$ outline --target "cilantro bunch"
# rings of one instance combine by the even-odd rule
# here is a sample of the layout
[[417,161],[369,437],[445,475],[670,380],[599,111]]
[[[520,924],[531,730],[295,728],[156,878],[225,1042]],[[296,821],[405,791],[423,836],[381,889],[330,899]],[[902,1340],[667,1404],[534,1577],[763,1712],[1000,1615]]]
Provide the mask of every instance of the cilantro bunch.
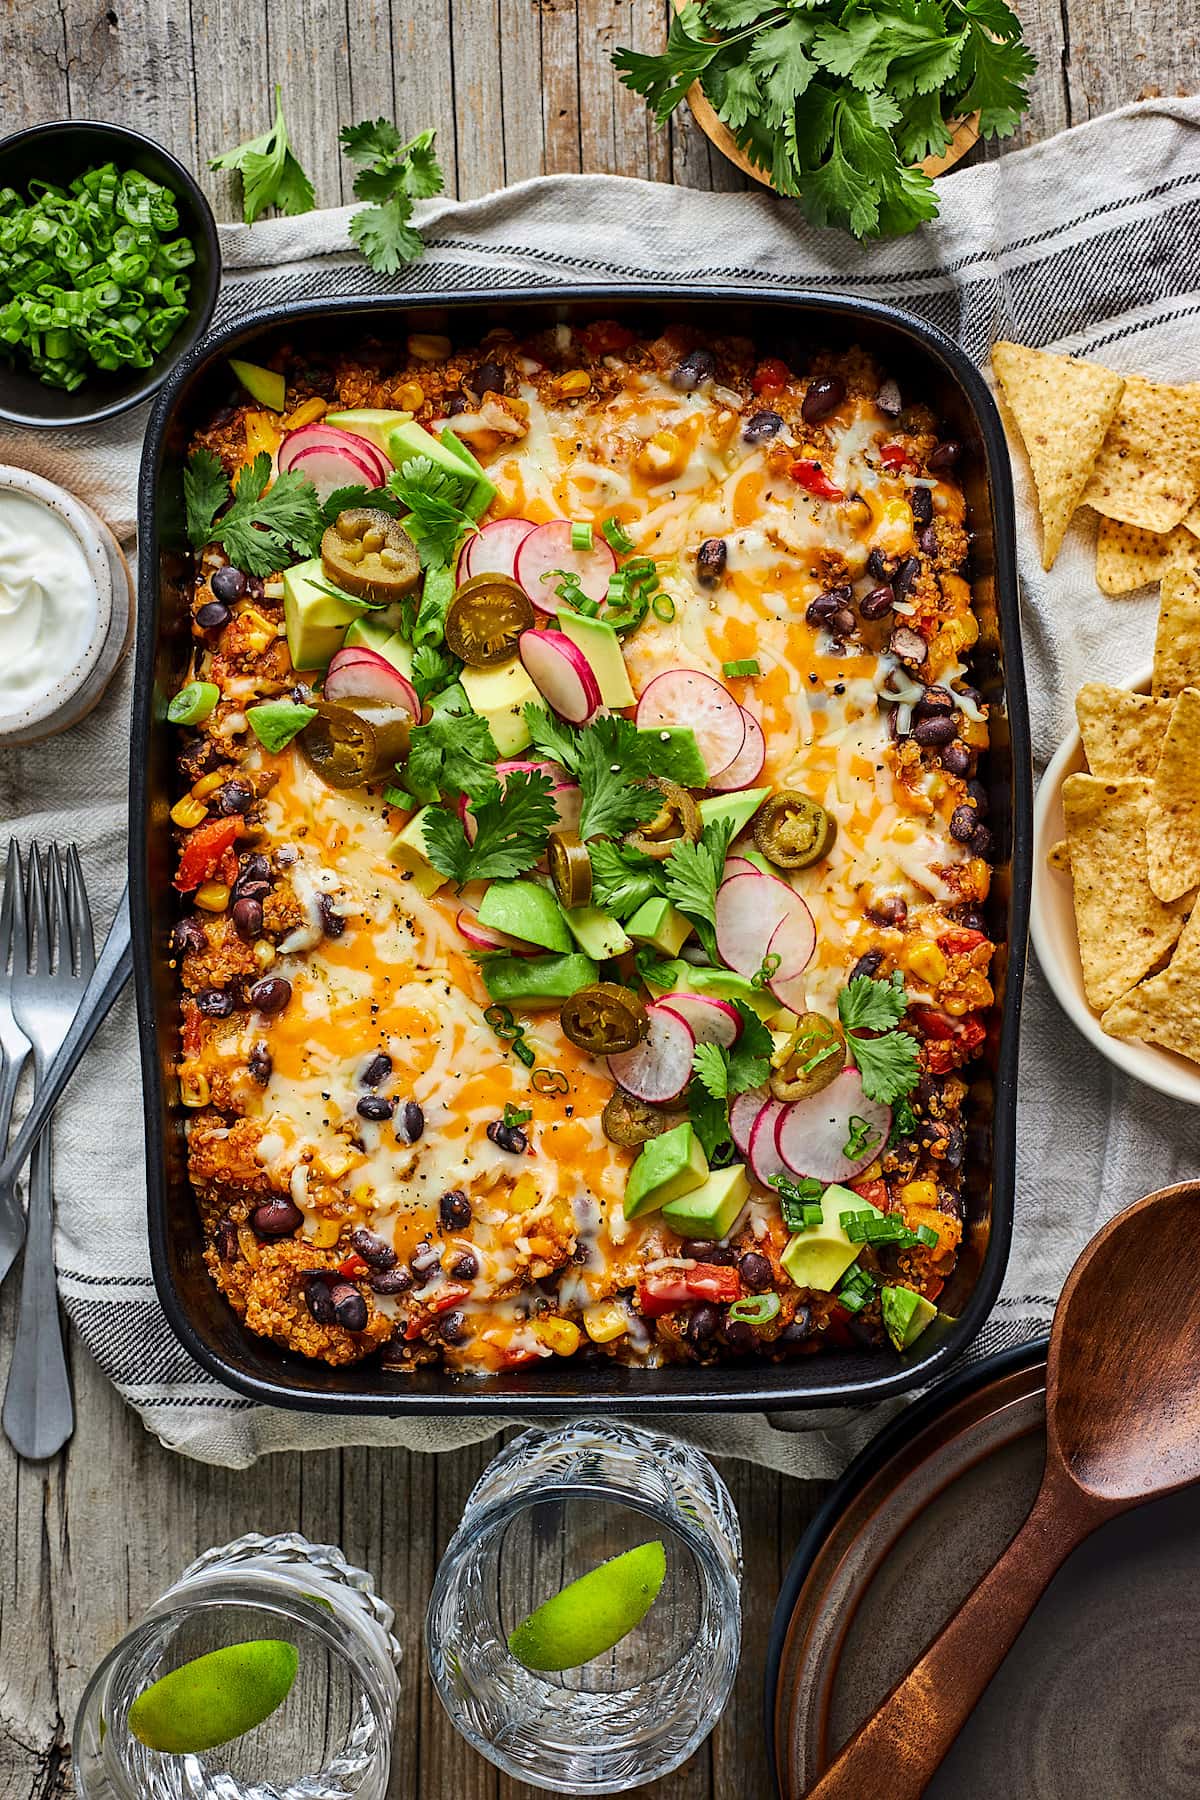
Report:
[[406,142],[391,121],[381,118],[342,128],[340,139],[345,155],[363,166],[356,175],[352,186],[356,198],[370,203],[352,217],[349,233],[373,268],[388,275],[421,256],[424,246],[411,221],[414,200],[432,198],[444,190],[444,177],[434,149],[435,131],[425,130]]
[[314,555],[325,526],[315,485],[305,476],[293,470],[271,478],[271,458],[263,451],[237,472],[232,490],[221,461],[212,451],[202,448],[189,456],[183,475],[187,534],[194,548],[200,549],[210,542],[220,542],[233,565],[260,578],[285,567],[297,557]]
[[932,181],[914,165],[945,150],[952,138],[946,121],[978,111],[984,137],[1010,136],[1028,105],[1027,83],[1037,64],[1023,41],[1020,21],[1004,0],[693,0],[672,21],[665,51],[655,56],[620,48],[613,57],[623,83],[644,96],[663,125],[696,81],[745,154],[767,173],[776,190],[799,200],[813,223],[841,226],[860,238],[902,235],[938,213]]

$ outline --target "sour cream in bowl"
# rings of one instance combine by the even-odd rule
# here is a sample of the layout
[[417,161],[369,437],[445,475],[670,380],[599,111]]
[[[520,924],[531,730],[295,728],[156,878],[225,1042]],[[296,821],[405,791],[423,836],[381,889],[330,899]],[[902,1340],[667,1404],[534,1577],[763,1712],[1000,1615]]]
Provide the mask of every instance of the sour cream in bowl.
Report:
[[99,699],[127,644],[131,619],[131,587],[128,569],[114,537],[91,509],[55,484],[21,469],[0,466],[0,742],[27,742],[59,732],[81,719]]

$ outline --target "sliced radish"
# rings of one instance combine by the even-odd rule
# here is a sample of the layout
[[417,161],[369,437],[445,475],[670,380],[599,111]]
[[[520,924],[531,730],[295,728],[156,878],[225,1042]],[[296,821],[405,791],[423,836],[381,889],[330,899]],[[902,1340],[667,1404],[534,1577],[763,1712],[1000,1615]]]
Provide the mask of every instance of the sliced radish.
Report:
[[652,679],[642,694],[637,704],[636,723],[640,729],[687,727],[693,731],[710,780],[730,767],[741,753],[746,737],[746,715],[736,699],[717,680],[701,671],[676,668]]
[[741,1019],[735,1007],[728,1001],[679,989],[662,995],[657,1003],[675,1012],[689,1027],[697,1044],[714,1043],[726,1048],[731,1047],[741,1035],[743,1027]]
[[456,916],[456,925],[459,932],[473,948],[482,952],[502,951],[519,956],[527,957],[540,954],[538,947],[482,924],[473,912],[463,908]]
[[555,712],[572,724],[581,725],[588,723],[601,706],[601,694],[596,678],[585,656],[564,633],[551,629],[540,631],[530,629],[521,634],[518,650],[525,669],[540,692]]
[[335,703],[362,700],[406,708],[417,722],[421,717],[421,705],[414,687],[387,659],[365,647],[357,646],[336,652],[330,662],[323,687],[324,698]]
[[324,502],[338,489],[353,486],[372,488],[379,485],[372,468],[347,451],[315,448],[300,453],[293,461],[290,472],[304,475],[313,482],[319,499]]
[[751,1128],[747,1152],[747,1161],[754,1178],[765,1187],[769,1187],[772,1177],[790,1172],[780,1153],[777,1142],[778,1123],[786,1110],[784,1103],[771,1099],[761,1108]]
[[286,434],[279,451],[278,466],[281,473],[289,472],[304,458],[304,471],[317,481],[317,466],[313,460],[319,453],[328,459],[329,474],[336,474],[341,464],[342,478],[339,485],[353,485],[363,481],[370,487],[382,486],[391,470],[391,463],[373,443],[355,433],[316,423]]
[[459,581],[484,573],[514,578],[516,553],[520,545],[536,528],[532,521],[514,516],[491,521],[469,537],[462,553],[458,574]]
[[749,978],[761,968],[774,932],[796,910],[807,911],[799,896],[785,883],[755,870],[748,874],[737,874],[722,881],[717,893],[716,912],[717,943],[722,958],[730,968]]
[[[859,1072],[852,1064],[820,1092],[785,1106],[777,1122],[776,1139],[780,1155],[790,1172],[829,1183],[850,1181],[882,1152],[891,1129],[892,1108],[865,1096]],[[846,1147],[856,1135],[866,1139],[860,1152],[847,1156]]]
[[722,880],[726,880],[736,875],[758,875],[763,872],[753,863],[746,858],[734,856],[727,859],[724,865]]
[[738,1094],[730,1104],[729,1113],[731,1133],[735,1146],[743,1156],[748,1156],[751,1134],[756,1120],[765,1107],[773,1103],[768,1088],[764,1086]]
[[691,1078],[695,1041],[692,1030],[677,1013],[656,1003],[648,1006],[649,1030],[647,1037],[632,1050],[608,1057],[609,1072],[620,1087],[633,1096],[649,1103],[664,1103],[679,1097]]
[[[574,550],[571,545],[571,523],[566,520],[555,520],[532,529],[516,548],[514,566],[515,578],[535,607],[548,614],[556,614],[560,602],[555,590],[555,573],[575,574],[585,595],[596,602],[602,602],[607,596],[609,579],[616,569],[616,556],[604,539],[596,538],[590,550]],[[484,565],[473,560],[472,567],[484,572]]]
[[800,896],[790,889],[795,903],[775,929],[768,946],[768,957],[779,957],[779,964],[768,983],[771,993],[785,1006],[797,1012],[805,1011],[807,991],[803,977],[816,947],[816,928],[810,911]]
[[766,760],[765,738],[758,720],[746,708],[742,708],[745,731],[743,746],[730,764],[718,774],[710,775],[709,786],[716,791],[733,791],[754,785],[760,777]]

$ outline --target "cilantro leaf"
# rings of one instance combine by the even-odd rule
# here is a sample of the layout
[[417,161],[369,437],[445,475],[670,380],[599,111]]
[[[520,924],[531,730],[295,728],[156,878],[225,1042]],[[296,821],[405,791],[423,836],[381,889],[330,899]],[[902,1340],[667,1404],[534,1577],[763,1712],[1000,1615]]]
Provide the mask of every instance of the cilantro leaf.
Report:
[[408,460],[388,477],[387,488],[408,511],[404,526],[413,539],[424,567],[450,567],[460,536],[477,528],[464,509],[466,484],[425,456],[416,456]]
[[444,191],[445,184],[444,175],[434,149],[436,134],[433,130],[426,130],[411,140],[401,161],[399,175],[406,191],[414,198],[432,198]]
[[763,98],[755,68],[747,61],[726,66],[713,64],[705,85],[705,91],[721,119],[735,130],[746,125],[747,121],[763,112]]
[[615,714],[597,719],[582,731],[578,747],[578,773],[582,797],[578,833],[584,841],[601,835],[617,836],[654,817],[662,805],[659,793],[638,783],[651,773],[652,747],[631,722]]
[[728,1166],[737,1158],[730,1132],[727,1106],[724,1099],[711,1095],[697,1078],[688,1085],[686,1100],[689,1119],[705,1153],[710,1170]]
[[938,93],[956,72],[964,44],[961,32],[950,30],[937,0],[877,0],[873,9],[847,9],[839,22],[825,20],[817,34],[812,52],[823,66],[862,90],[885,89],[896,99],[916,93]]
[[213,538],[220,542],[234,564],[251,575],[266,576],[286,566],[297,554],[314,555],[324,528],[317,491],[310,478],[293,471],[278,475],[268,490],[272,459],[263,451],[235,477],[233,502],[212,527]]
[[623,921],[631,917],[643,903],[662,894],[661,866],[604,838],[596,838],[587,845],[593,873],[592,903]]
[[449,809],[432,813],[423,830],[428,857],[439,871],[461,885],[475,879],[511,879],[530,869],[545,849],[547,838],[557,819],[557,810],[551,795],[551,778],[536,771],[513,771],[502,793],[498,787],[484,799],[472,801],[470,808],[478,829],[473,843],[468,841],[462,821]]
[[838,1012],[843,1026],[846,1031],[863,1028],[885,1032],[895,1026],[905,1013],[907,1006],[903,977],[898,969],[888,980],[881,980],[866,976],[855,977],[838,994]]
[[249,226],[272,205],[287,215],[298,215],[313,210],[315,197],[312,184],[291,149],[283,113],[280,84],[275,85],[276,110],[271,130],[209,160],[212,170],[230,170],[241,174],[243,190],[243,220]]
[[734,1004],[744,1027],[735,1044],[726,1052],[729,1095],[734,1095],[760,1086],[769,1076],[773,1041],[769,1030],[752,1008],[739,1000]]
[[343,153],[352,160],[373,163],[390,158],[401,149],[403,141],[395,124],[384,117],[373,120],[365,120],[342,128],[339,135]]
[[430,198],[444,190],[444,177],[434,149],[435,133],[427,130],[405,143],[393,123],[382,118],[345,127],[340,134],[343,152],[354,161],[368,165],[356,173],[352,189],[357,199],[370,203],[352,217],[349,233],[373,268],[382,273],[393,274],[404,264],[420,257],[424,247],[419,233],[411,224],[414,199]]
[[445,622],[455,589],[454,574],[448,566],[440,565],[427,568],[411,634],[411,641],[417,648],[441,645],[444,639]]
[[343,486],[333,491],[322,504],[322,516],[326,525],[332,525],[343,510],[359,507],[369,507],[384,511],[393,517],[399,517],[401,507],[395,496],[385,488],[374,488],[359,484]]
[[748,63],[758,76],[763,97],[762,117],[767,126],[773,128],[784,126],[789,117],[794,117],[797,100],[804,94],[818,69],[809,52],[816,29],[810,20],[794,16],[783,23],[759,31],[748,53]]
[[417,800],[429,805],[448,792],[465,794],[473,801],[485,801],[500,785],[494,766],[500,756],[485,719],[477,714],[458,715],[447,711],[434,711],[429,723],[412,728],[404,774],[406,784]]
[[412,665],[412,682],[421,701],[457,682],[461,667],[460,661],[443,647],[424,643],[414,650]]
[[579,772],[579,735],[574,729],[538,702],[527,702],[523,710],[523,715],[535,748],[546,758],[561,763],[573,776]]
[[869,1098],[889,1105],[915,1087],[919,1074],[917,1041],[909,1033],[894,1031],[873,1039],[847,1036],[847,1048],[861,1075],[864,1094]]
[[384,204],[367,207],[355,214],[350,221],[349,234],[373,269],[385,274],[395,273],[405,264],[419,258],[423,252],[423,242],[419,234],[409,223],[412,207],[410,198],[405,194],[398,194],[387,200]]
[[1002,0],[950,0],[965,21],[968,31],[959,71],[966,85],[958,103],[963,112],[980,111],[980,133],[985,137],[1000,137],[1012,134],[1029,102],[1027,82],[1036,70],[1036,60],[1020,39],[1020,24]]
[[612,60],[625,84],[645,97],[652,106],[658,125],[665,125],[674,109],[685,97],[688,89],[723,48],[722,40],[705,38],[706,21],[699,5],[689,3],[671,18],[665,51],[659,55],[646,55],[622,47],[614,53]]
[[698,842],[677,844],[663,865],[664,884],[668,899],[693,922],[707,954],[713,962],[719,961],[715,936],[716,891],[722,877],[725,859],[735,828],[732,819],[718,818],[705,827]]
[[215,516],[229,496],[229,485],[221,459],[211,450],[202,447],[188,457],[183,476],[187,535],[193,547],[199,551],[213,540]]
[[697,1044],[694,1051],[693,1064],[696,1078],[711,1096],[718,1099],[726,1099],[729,1093],[728,1068],[728,1053],[718,1044],[710,1042]]
[[950,144],[951,134],[943,117],[939,95],[931,93],[910,95],[901,109],[901,117],[895,129],[898,157],[906,165],[918,162],[929,156],[940,155]]

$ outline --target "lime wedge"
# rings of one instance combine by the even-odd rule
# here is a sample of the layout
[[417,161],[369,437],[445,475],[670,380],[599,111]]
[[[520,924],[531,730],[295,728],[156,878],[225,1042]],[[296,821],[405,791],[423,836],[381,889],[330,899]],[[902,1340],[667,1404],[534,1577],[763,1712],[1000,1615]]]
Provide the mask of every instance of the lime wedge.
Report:
[[296,1678],[299,1658],[295,1645],[280,1640],[255,1640],[231,1645],[189,1661],[145,1689],[130,1706],[127,1718],[129,1729],[148,1748],[174,1755],[205,1750],[237,1738],[261,1723],[284,1701]]
[[542,1671],[556,1671],[576,1667],[609,1650],[637,1626],[658,1596],[667,1572],[663,1542],[654,1539],[604,1562],[547,1600],[514,1629],[507,1642],[511,1652],[527,1669]]

